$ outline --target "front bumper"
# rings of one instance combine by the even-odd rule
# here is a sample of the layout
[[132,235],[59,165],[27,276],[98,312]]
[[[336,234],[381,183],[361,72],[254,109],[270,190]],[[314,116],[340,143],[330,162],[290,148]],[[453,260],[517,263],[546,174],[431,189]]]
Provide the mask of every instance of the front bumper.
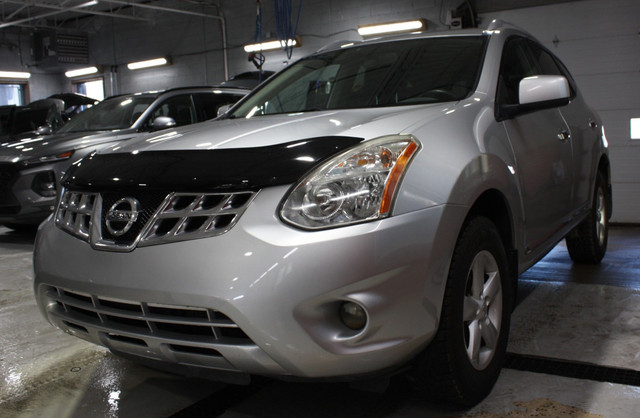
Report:
[[6,223],[21,224],[38,224],[48,217],[53,211],[56,200],[55,190],[52,191],[51,196],[44,196],[32,188],[38,176],[47,175],[54,179],[60,174],[50,165],[24,170],[19,170],[11,164],[2,164],[0,168],[0,183],[0,224]]
[[[410,360],[428,344],[436,332],[450,257],[465,208],[455,206],[439,206],[393,217],[381,221],[322,231],[306,232],[285,225],[276,217],[275,210],[287,187],[274,187],[261,191],[234,228],[222,236],[139,248],[127,253],[96,251],[88,244],[55,227],[51,221],[43,224],[36,240],[35,261],[35,291],[41,311],[51,323],[72,334],[125,355],[183,366],[254,374],[308,378],[342,377],[370,373],[400,365]],[[350,330],[339,321],[338,308],[343,301],[353,301],[363,305],[368,315],[367,325],[360,331]]]

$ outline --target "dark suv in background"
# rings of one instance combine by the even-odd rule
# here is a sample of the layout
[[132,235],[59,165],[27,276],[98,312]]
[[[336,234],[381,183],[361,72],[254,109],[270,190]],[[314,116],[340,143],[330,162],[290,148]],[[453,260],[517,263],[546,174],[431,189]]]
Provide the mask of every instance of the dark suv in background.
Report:
[[95,151],[105,148],[116,142],[129,139],[143,132],[148,132],[201,122],[216,117],[219,107],[234,103],[250,91],[245,89],[208,87],[178,88],[164,91],[130,94],[111,97],[81,113],[50,135],[28,137],[0,144],[0,223],[14,229],[39,223],[49,215],[54,207],[59,179],[73,163]]

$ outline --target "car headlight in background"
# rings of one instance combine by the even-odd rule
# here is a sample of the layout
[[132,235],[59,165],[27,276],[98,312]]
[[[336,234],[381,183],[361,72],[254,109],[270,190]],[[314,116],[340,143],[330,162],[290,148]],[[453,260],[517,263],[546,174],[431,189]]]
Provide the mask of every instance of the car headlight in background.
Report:
[[383,137],[364,142],[332,158],[314,170],[298,183],[283,201],[280,212],[282,218],[293,225],[308,229],[318,229],[346,225],[383,218],[389,215],[396,189],[412,157],[420,147],[420,143],[414,137],[405,135]]
[[74,150],[71,150],[57,154],[34,158],[25,161],[22,163],[26,166],[30,166],[48,163],[61,161],[69,159],[74,153]]
[[[55,172],[51,170],[36,173],[31,185],[31,189],[38,194],[44,197],[55,197],[57,194],[57,181],[55,177]],[[29,168],[36,167],[40,165],[66,160],[72,157],[74,151],[72,150],[61,153],[42,157],[38,157],[27,160],[22,163],[25,166]]]
[[44,197],[55,197],[57,193],[56,181],[54,171],[45,171],[37,174],[34,178],[31,185],[31,189],[35,192]]

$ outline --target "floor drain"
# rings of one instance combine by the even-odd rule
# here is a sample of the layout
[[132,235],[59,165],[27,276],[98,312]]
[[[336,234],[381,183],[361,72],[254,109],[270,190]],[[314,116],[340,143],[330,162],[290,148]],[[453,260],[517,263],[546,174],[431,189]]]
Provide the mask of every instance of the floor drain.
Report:
[[504,366],[506,368],[517,370],[588,380],[613,383],[640,387],[640,371],[628,369],[596,365],[594,364],[542,357],[512,353],[507,353]]

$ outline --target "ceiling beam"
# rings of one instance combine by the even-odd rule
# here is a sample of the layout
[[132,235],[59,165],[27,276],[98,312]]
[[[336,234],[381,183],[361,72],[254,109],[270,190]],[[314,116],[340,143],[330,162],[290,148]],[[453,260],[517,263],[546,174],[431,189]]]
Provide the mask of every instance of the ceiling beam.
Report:
[[207,18],[215,19],[220,21],[222,36],[223,62],[225,80],[229,78],[228,67],[226,23],[224,17],[222,16],[184,10],[155,5],[147,3],[139,3],[135,1],[117,0],[100,0],[104,3],[110,3],[153,10],[159,11],[193,16]]
[[[19,4],[23,6],[18,10],[21,10],[26,7],[32,7],[55,10],[56,11],[13,21],[8,21],[0,23],[0,28],[11,26],[22,26],[24,23],[43,18],[66,12],[80,12],[95,15],[119,18],[131,20],[148,22],[150,19],[114,13],[91,10],[86,8],[96,4],[97,2],[88,1],[75,6],[59,6],[48,3],[42,3],[26,0],[3,0],[2,3],[8,3]],[[17,11],[8,17],[10,18],[17,13]]]
[[167,7],[161,6],[157,6],[152,4],[146,3],[140,3],[135,1],[119,0],[101,0],[101,3],[110,3],[146,9],[166,12],[189,15],[194,16],[200,17],[211,18],[220,20],[224,20],[223,16],[214,15],[203,13],[190,11]]

